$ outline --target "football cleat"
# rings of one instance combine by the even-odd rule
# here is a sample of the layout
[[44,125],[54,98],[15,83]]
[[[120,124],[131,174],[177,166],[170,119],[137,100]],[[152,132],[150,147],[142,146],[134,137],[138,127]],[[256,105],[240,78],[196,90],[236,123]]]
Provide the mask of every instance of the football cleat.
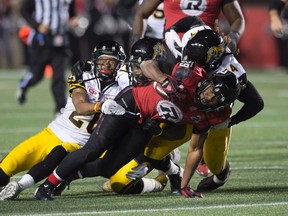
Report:
[[217,182],[217,184],[214,180],[214,176],[216,175],[213,175],[209,177],[205,178],[201,180],[197,187],[197,191],[200,192],[208,191],[212,191],[222,186],[227,182],[231,172],[230,167],[228,160],[227,159],[225,169],[222,171],[217,175],[215,176],[222,182]]
[[183,175],[184,169],[178,165],[176,164],[179,168],[179,170],[177,174],[168,175],[169,180],[170,182],[171,194],[174,195],[181,195],[180,191],[181,187],[181,183]]
[[70,182],[68,181],[64,181],[62,182],[55,187],[54,190],[53,190],[51,195],[54,196],[60,196],[65,189],[66,187],[69,191],[70,187]]
[[20,185],[16,182],[12,181],[13,182],[8,183],[3,189],[0,193],[0,200],[13,200],[17,198],[21,191],[21,189]]
[[168,180],[167,175],[165,173],[161,172],[160,173],[156,178],[155,176],[154,180],[155,180],[161,184],[161,188],[160,188],[155,192],[159,192],[161,191],[166,187]]
[[105,192],[113,192],[113,190],[110,183],[110,180],[109,180],[105,182],[101,185],[101,189]]
[[16,98],[19,104],[22,105],[26,102],[26,96],[25,92],[22,88],[18,88],[16,92]]
[[52,184],[46,181],[38,187],[35,191],[34,196],[37,200],[44,200],[42,201],[52,200],[52,196],[51,198],[52,193],[55,188],[56,187]]
[[200,162],[196,170],[196,171],[200,176],[204,177],[208,177],[208,176],[210,173],[210,171],[208,167],[205,163]]

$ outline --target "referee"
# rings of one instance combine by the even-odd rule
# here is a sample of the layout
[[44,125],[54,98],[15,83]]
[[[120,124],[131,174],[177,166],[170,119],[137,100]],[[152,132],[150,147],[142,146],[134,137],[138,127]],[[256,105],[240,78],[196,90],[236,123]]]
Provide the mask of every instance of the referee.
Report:
[[51,64],[53,71],[52,84],[51,86],[53,97],[55,101],[55,113],[61,113],[61,109],[64,108],[66,101],[66,86],[65,71],[67,60],[68,37],[67,33],[69,26],[75,27],[78,23],[75,11],[75,4],[74,0],[24,0],[21,9],[21,14],[30,26],[32,30],[28,38],[28,44],[29,48],[28,52],[29,70],[19,83],[19,87],[17,93],[17,99],[20,104],[26,103],[26,94],[29,88],[39,83],[43,77],[46,65]]

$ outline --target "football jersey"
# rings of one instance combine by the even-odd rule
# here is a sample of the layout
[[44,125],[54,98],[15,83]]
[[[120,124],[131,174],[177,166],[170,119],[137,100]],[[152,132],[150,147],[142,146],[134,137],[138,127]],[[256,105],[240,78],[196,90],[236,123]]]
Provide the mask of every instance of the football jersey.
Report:
[[165,29],[167,29],[170,27],[179,20],[185,17],[190,16],[197,16],[201,18],[204,22],[204,23],[212,28],[214,27],[214,23],[215,21],[218,17],[221,11],[223,6],[227,3],[233,2],[235,0],[164,0],[164,13],[166,18]]
[[164,26],[165,22],[165,18],[163,10],[163,3],[162,3],[158,5],[156,10],[153,13],[153,14],[148,17],[147,22],[147,28],[145,34],[145,36],[158,39],[163,39]]
[[[154,87],[152,82],[149,86],[143,87],[136,87],[132,89],[134,98],[137,106],[140,111],[141,116],[140,123],[143,121],[141,120],[149,117],[153,119],[157,119],[163,121],[167,121],[175,123],[184,124],[188,123],[193,125],[198,129],[204,129],[208,128],[212,125],[218,124],[226,120],[230,116],[231,112],[231,108],[227,106],[219,111],[215,112],[206,113],[198,110],[196,104],[194,100],[197,84],[208,77],[207,73],[200,68],[196,67],[191,74],[182,81],[184,88],[188,91],[183,91],[186,97],[185,101],[181,100],[173,103],[171,101],[163,99],[157,92]],[[177,67],[182,67],[178,64],[174,71],[178,69]]]
[[[55,134],[60,139],[65,142],[77,143],[82,146],[86,143],[89,138],[91,133],[97,122],[101,113],[96,113],[92,115],[77,115],[76,110],[73,104],[71,97],[68,97],[66,106],[63,113],[57,117],[48,126]],[[108,99],[114,99],[117,94],[124,88],[129,85],[128,73],[123,71],[119,70],[116,76],[115,82],[110,84],[101,90],[100,79],[92,79],[95,78],[94,73],[83,73],[83,80],[90,80],[83,83],[85,84],[74,83],[70,85],[70,88],[80,87],[80,86],[86,89],[89,101],[92,103],[100,102],[104,101]]]
[[231,71],[235,75],[239,82],[241,90],[242,88],[243,90],[246,86],[247,80],[246,72],[242,65],[241,65],[235,57],[235,56],[231,54],[232,55],[224,55],[221,59],[222,63],[221,64],[217,69],[216,71],[223,71],[227,70]]

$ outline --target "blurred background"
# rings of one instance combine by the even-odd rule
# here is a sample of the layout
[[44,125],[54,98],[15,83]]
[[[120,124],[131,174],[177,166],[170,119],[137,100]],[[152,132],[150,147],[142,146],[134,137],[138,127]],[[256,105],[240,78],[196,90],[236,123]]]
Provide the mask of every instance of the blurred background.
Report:
[[[104,39],[113,39],[123,44],[125,50],[128,51],[129,45],[130,30],[125,20],[121,18],[117,15],[117,6],[118,0],[76,0],[77,12],[81,18],[79,27],[70,31],[70,38],[71,44],[69,53],[71,56],[70,65],[74,63],[79,59],[85,59],[89,58],[93,48],[98,42]],[[288,50],[287,46],[288,40],[280,40],[274,37],[271,33],[269,25],[268,8],[268,0],[244,0],[240,1],[246,20],[246,27],[245,32],[239,43],[240,53],[238,57],[243,66],[247,69],[250,68],[278,70],[287,70],[288,66],[285,57],[288,56],[284,54],[284,61],[282,51]],[[19,27],[23,24],[23,20],[19,14],[19,10],[22,0],[0,0],[0,68],[10,68],[17,69],[25,67],[27,61],[26,48],[19,38],[18,33]],[[221,19],[220,26],[225,33],[225,19]]]

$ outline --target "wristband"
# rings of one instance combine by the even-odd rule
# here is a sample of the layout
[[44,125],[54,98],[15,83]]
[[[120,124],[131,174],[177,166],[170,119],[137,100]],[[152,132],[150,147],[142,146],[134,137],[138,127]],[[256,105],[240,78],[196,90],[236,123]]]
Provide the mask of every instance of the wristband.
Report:
[[95,113],[97,113],[101,112],[101,110],[102,102],[97,102],[94,104],[94,108],[93,109]]

